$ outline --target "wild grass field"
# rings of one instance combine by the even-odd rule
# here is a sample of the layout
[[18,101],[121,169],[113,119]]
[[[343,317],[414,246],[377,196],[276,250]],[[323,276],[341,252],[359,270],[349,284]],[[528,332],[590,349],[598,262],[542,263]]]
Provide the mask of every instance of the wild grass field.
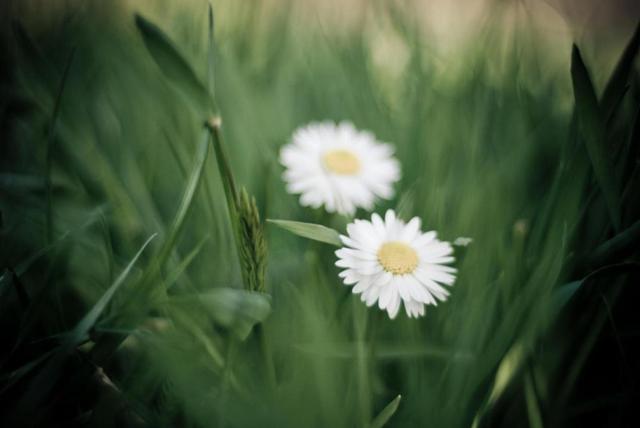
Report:
[[[239,427],[346,427],[633,426],[638,395],[638,267],[640,227],[640,76],[637,66],[640,31],[628,32],[600,58],[588,43],[553,43],[526,19],[508,26],[508,2],[492,2],[467,41],[444,48],[406,2],[372,2],[365,12],[346,25],[305,20],[292,2],[246,3],[164,2],[137,4],[95,2],[11,13],[2,32],[0,176],[0,426]],[[444,242],[470,237],[468,245],[454,245],[456,277],[447,300],[427,307],[424,317],[409,318],[402,309],[393,320],[375,305],[369,307],[338,277],[336,235],[347,234],[347,224],[390,209],[406,222],[416,216]],[[317,121],[348,121],[393,147],[402,172],[393,196],[351,216],[303,206],[284,184],[280,152],[298,128]]]

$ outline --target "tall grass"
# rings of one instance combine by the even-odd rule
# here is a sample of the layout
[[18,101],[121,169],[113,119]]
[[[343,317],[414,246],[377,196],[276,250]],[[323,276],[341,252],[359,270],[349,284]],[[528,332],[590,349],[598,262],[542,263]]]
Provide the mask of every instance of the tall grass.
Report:
[[[603,64],[585,64],[577,46],[562,65],[548,61],[529,27],[510,43],[495,21],[478,30],[478,37],[445,62],[430,49],[411,13],[390,6],[373,8],[373,19],[392,23],[388,37],[398,41],[384,63],[374,60],[378,47],[358,28],[337,31],[302,28],[283,7],[268,15],[228,15],[214,8],[214,26],[202,4],[161,23],[124,9],[107,16],[91,5],[39,33],[17,20],[4,42],[11,62],[3,75],[1,168],[0,307],[2,330],[0,420],[9,425],[246,426],[501,426],[583,425],[584,421],[622,421],[634,388],[589,396],[583,387],[597,349],[626,357],[622,375],[637,379],[637,366],[614,320],[630,314],[625,302],[638,271],[638,152],[640,87],[635,62],[639,40],[637,31],[602,90],[594,87],[589,70]],[[428,308],[426,318],[389,320],[382,311],[367,309],[338,279],[333,246],[299,237],[264,221],[268,218],[317,223],[343,232],[347,219],[304,208],[284,190],[276,154],[297,126],[319,119],[350,120],[396,146],[403,174],[395,200],[380,203],[375,211],[396,207],[404,218],[418,216],[444,239],[471,236],[474,242],[457,253],[459,276],[448,302]],[[221,127],[204,126],[211,117],[221,118]],[[266,277],[260,275],[265,250],[268,258]],[[601,339],[612,328],[614,347]]]

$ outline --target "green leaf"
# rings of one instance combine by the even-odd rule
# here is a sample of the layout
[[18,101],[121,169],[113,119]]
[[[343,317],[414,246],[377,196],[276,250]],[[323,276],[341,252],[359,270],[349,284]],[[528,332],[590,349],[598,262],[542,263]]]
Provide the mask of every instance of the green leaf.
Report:
[[159,267],[163,266],[173,250],[180,235],[184,225],[185,220],[193,204],[194,197],[201,181],[210,145],[208,133],[204,132],[203,139],[200,143],[193,168],[185,189],[183,196],[173,221],[169,229],[165,240],[158,256],[156,262]]
[[624,273],[627,273],[634,270],[640,270],[640,264],[635,262],[624,262],[615,264],[604,266],[590,273],[583,278],[579,280],[568,283],[561,286],[554,292],[554,299],[556,307],[560,309],[575,295],[578,290],[590,281],[602,276]]
[[75,49],[72,49],[69,55],[59,84],[57,89],[52,113],[46,138],[45,171],[46,197],[45,218],[46,218],[45,227],[46,243],[51,243],[53,240],[53,211],[52,188],[52,181],[51,177],[52,173],[53,163],[54,141],[56,133],[56,127],[60,111],[62,97],[69,72],[75,53]]
[[529,426],[532,428],[543,428],[544,426],[538,397],[536,391],[533,377],[530,370],[525,377],[525,395]]
[[640,47],[640,22],[636,28],[634,33],[618,62],[604,90],[601,103],[602,110],[606,119],[610,116],[621,98],[623,97],[626,90],[630,75],[633,68],[636,56]]
[[214,94],[215,86],[215,76],[214,72],[215,68],[215,54],[214,31],[214,19],[213,8],[210,2],[208,5],[208,35],[207,58],[207,79],[208,89],[210,94]]
[[581,57],[579,50],[574,44],[572,54],[571,71],[579,130],[584,141],[596,178],[604,197],[612,223],[617,232],[621,226],[620,201],[620,194],[613,165],[605,146],[606,141],[604,124],[591,79]]
[[116,292],[125,281],[134,265],[150,242],[158,235],[154,234],[149,237],[126,267],[102,296],[94,305],[91,309],[78,323],[69,335],[65,344],[67,348],[73,348],[82,342],[87,336],[90,330],[94,325]]
[[168,80],[178,88],[190,100],[197,102],[199,107],[209,116],[211,112],[215,110],[213,101],[205,87],[198,78],[194,71],[175,46],[167,35],[158,27],[140,15],[136,14],[135,19],[135,23],[143,38],[145,44],[149,52],[154,60]]
[[221,119],[218,117],[211,117],[205,125],[211,134],[218,167],[220,173],[231,220],[235,228],[237,228],[238,193],[230,162],[225,149],[221,133]]
[[0,377],[0,381],[3,385],[0,389],[0,394],[2,394],[13,386],[17,382],[25,376],[31,372],[43,363],[52,355],[54,350],[45,352],[33,360],[14,370]]
[[189,296],[177,296],[169,298],[169,302],[173,307],[192,311],[195,305],[199,305],[206,310],[208,314],[216,324],[233,332],[241,340],[245,340],[255,325],[264,321],[271,312],[271,299],[267,294],[231,288],[216,288],[207,292]]
[[317,224],[285,220],[268,219],[267,222],[274,224],[292,233],[305,238],[338,246],[342,246],[339,233],[333,229]]
[[554,295],[554,299],[557,306],[559,308],[563,307],[571,298],[579,288],[582,284],[582,280],[578,280],[565,284],[561,286],[555,291]]
[[[136,299],[142,299],[146,302],[150,300],[154,290],[161,294],[166,293],[165,289],[159,290],[154,287],[161,282],[159,278],[160,271],[173,251],[184,225],[185,220],[191,208],[196,192],[201,181],[210,144],[208,132],[205,131],[197,152],[194,166],[188,181],[181,201],[173,221],[167,232],[166,237],[158,254],[153,260],[135,290],[136,294],[132,296],[129,306],[126,310],[131,311],[134,319],[141,321],[149,307],[145,305],[142,309]],[[99,364],[104,363],[117,349],[127,335],[107,335],[98,339],[92,351],[92,358]]]
[[589,260],[589,264],[593,266],[599,266],[617,259],[621,259],[631,254],[637,250],[638,242],[640,239],[640,219],[631,226],[599,246],[595,249]]
[[60,347],[58,347],[41,371],[31,381],[25,393],[15,407],[16,414],[23,418],[35,408],[39,408],[46,399],[63,373],[62,367],[76,347],[86,339],[90,330],[94,325],[115,293],[124,282],[136,262],[146,247],[156,235],[155,233],[147,240],[123,271],[98,301],[76,325],[65,338]]
[[371,424],[371,428],[381,428],[388,423],[391,418],[396,412],[399,406],[402,397],[401,395],[397,395],[374,419]]
[[202,238],[194,248],[183,259],[176,268],[171,271],[166,277],[165,283],[167,284],[167,289],[171,288],[172,286],[200,252],[205,243],[209,239],[209,235],[207,235]]

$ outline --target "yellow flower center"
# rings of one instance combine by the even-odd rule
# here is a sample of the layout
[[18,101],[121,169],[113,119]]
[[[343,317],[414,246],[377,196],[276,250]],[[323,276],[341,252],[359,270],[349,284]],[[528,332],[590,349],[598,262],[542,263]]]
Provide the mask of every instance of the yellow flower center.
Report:
[[414,271],[418,264],[418,257],[416,251],[405,243],[395,241],[391,241],[383,244],[380,248],[377,253],[378,260],[383,267],[385,271],[398,275],[408,274]]
[[330,171],[336,174],[345,175],[353,175],[360,171],[360,162],[357,156],[355,156],[351,151],[340,149],[330,150],[324,154],[323,159],[324,166]]

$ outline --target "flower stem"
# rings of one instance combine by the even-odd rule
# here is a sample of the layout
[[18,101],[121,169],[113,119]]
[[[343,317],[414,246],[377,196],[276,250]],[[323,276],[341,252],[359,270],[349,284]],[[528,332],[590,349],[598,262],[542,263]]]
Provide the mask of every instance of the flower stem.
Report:
[[356,368],[358,403],[360,426],[367,427],[371,420],[371,407],[370,394],[369,373],[366,336],[367,326],[367,313],[363,305],[356,298],[352,298],[352,308],[354,335],[354,340],[356,348]]

